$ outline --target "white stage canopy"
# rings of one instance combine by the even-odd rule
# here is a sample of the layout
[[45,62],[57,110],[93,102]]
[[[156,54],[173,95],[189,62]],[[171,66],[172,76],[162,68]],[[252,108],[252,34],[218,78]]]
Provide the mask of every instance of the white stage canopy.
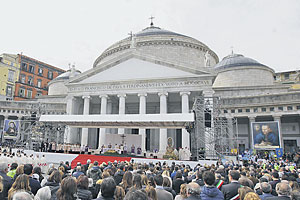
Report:
[[117,114],[117,115],[112,114],[102,115],[41,115],[39,122],[47,122],[58,123],[76,127],[99,128],[99,127],[108,128],[172,128],[174,129],[185,128],[187,122],[194,122],[194,113],[178,113],[176,114],[127,114],[121,115]]

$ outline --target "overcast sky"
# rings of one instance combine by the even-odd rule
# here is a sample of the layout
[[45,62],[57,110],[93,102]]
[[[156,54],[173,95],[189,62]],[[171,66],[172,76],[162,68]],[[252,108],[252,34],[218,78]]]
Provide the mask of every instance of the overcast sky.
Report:
[[1,4],[0,53],[11,53],[15,54],[23,52],[23,54],[63,69],[68,69],[68,63],[75,63],[76,67],[83,72],[91,68],[96,58],[108,47],[114,43],[128,36],[129,31],[137,32],[150,25],[149,18],[152,14],[155,18],[153,25],[195,38],[209,46],[218,55],[220,60],[231,52],[232,46],[235,53],[239,53],[256,60],[278,71],[300,70],[300,0],[147,0],[84,0],[80,1],[74,0],[0,0]]

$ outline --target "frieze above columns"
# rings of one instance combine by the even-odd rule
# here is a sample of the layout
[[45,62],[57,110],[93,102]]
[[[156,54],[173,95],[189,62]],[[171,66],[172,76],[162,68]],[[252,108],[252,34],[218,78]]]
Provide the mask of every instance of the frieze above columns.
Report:
[[112,83],[102,84],[94,85],[96,84],[86,85],[77,85],[72,86],[72,85],[68,86],[68,91],[72,93],[81,92],[87,92],[108,91],[128,90],[149,89],[155,89],[170,88],[174,88],[195,87],[202,87],[209,86],[213,83],[212,82],[211,80],[184,80],[180,81],[173,81],[155,82],[151,82],[129,83]]

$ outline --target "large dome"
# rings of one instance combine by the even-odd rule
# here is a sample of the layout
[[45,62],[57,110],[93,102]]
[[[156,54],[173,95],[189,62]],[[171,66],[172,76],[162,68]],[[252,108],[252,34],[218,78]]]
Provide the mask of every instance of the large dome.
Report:
[[251,58],[247,58],[240,54],[232,54],[223,58],[221,62],[214,67],[217,72],[217,76],[214,82],[213,86],[214,88],[231,87],[258,86],[265,86],[274,84],[274,70],[262,64]]
[[150,26],[137,33],[122,40],[114,44],[108,48],[98,57],[94,63],[93,67],[99,66],[107,61],[115,59],[122,54],[127,53],[134,50],[137,54],[147,56],[175,64],[180,65],[194,69],[197,69],[205,67],[204,61],[207,53],[209,54],[210,60],[210,65],[208,66],[213,66],[219,62],[218,56],[208,46],[197,40],[193,38],[177,33],[159,28],[160,27]]

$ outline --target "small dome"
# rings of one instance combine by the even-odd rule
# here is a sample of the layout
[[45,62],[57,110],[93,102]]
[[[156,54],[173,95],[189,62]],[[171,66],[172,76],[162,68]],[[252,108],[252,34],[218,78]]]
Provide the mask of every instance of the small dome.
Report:
[[[54,81],[59,80],[68,80],[70,78],[71,74],[71,69],[62,74],[58,76],[54,79],[53,80],[53,81],[56,80]],[[75,70],[73,76],[76,76],[80,74],[81,72],[79,70]]]
[[222,61],[215,65],[215,69],[218,70],[226,69],[235,67],[246,66],[257,66],[268,67],[262,64],[255,60],[244,56],[240,54],[232,54],[223,58]]

